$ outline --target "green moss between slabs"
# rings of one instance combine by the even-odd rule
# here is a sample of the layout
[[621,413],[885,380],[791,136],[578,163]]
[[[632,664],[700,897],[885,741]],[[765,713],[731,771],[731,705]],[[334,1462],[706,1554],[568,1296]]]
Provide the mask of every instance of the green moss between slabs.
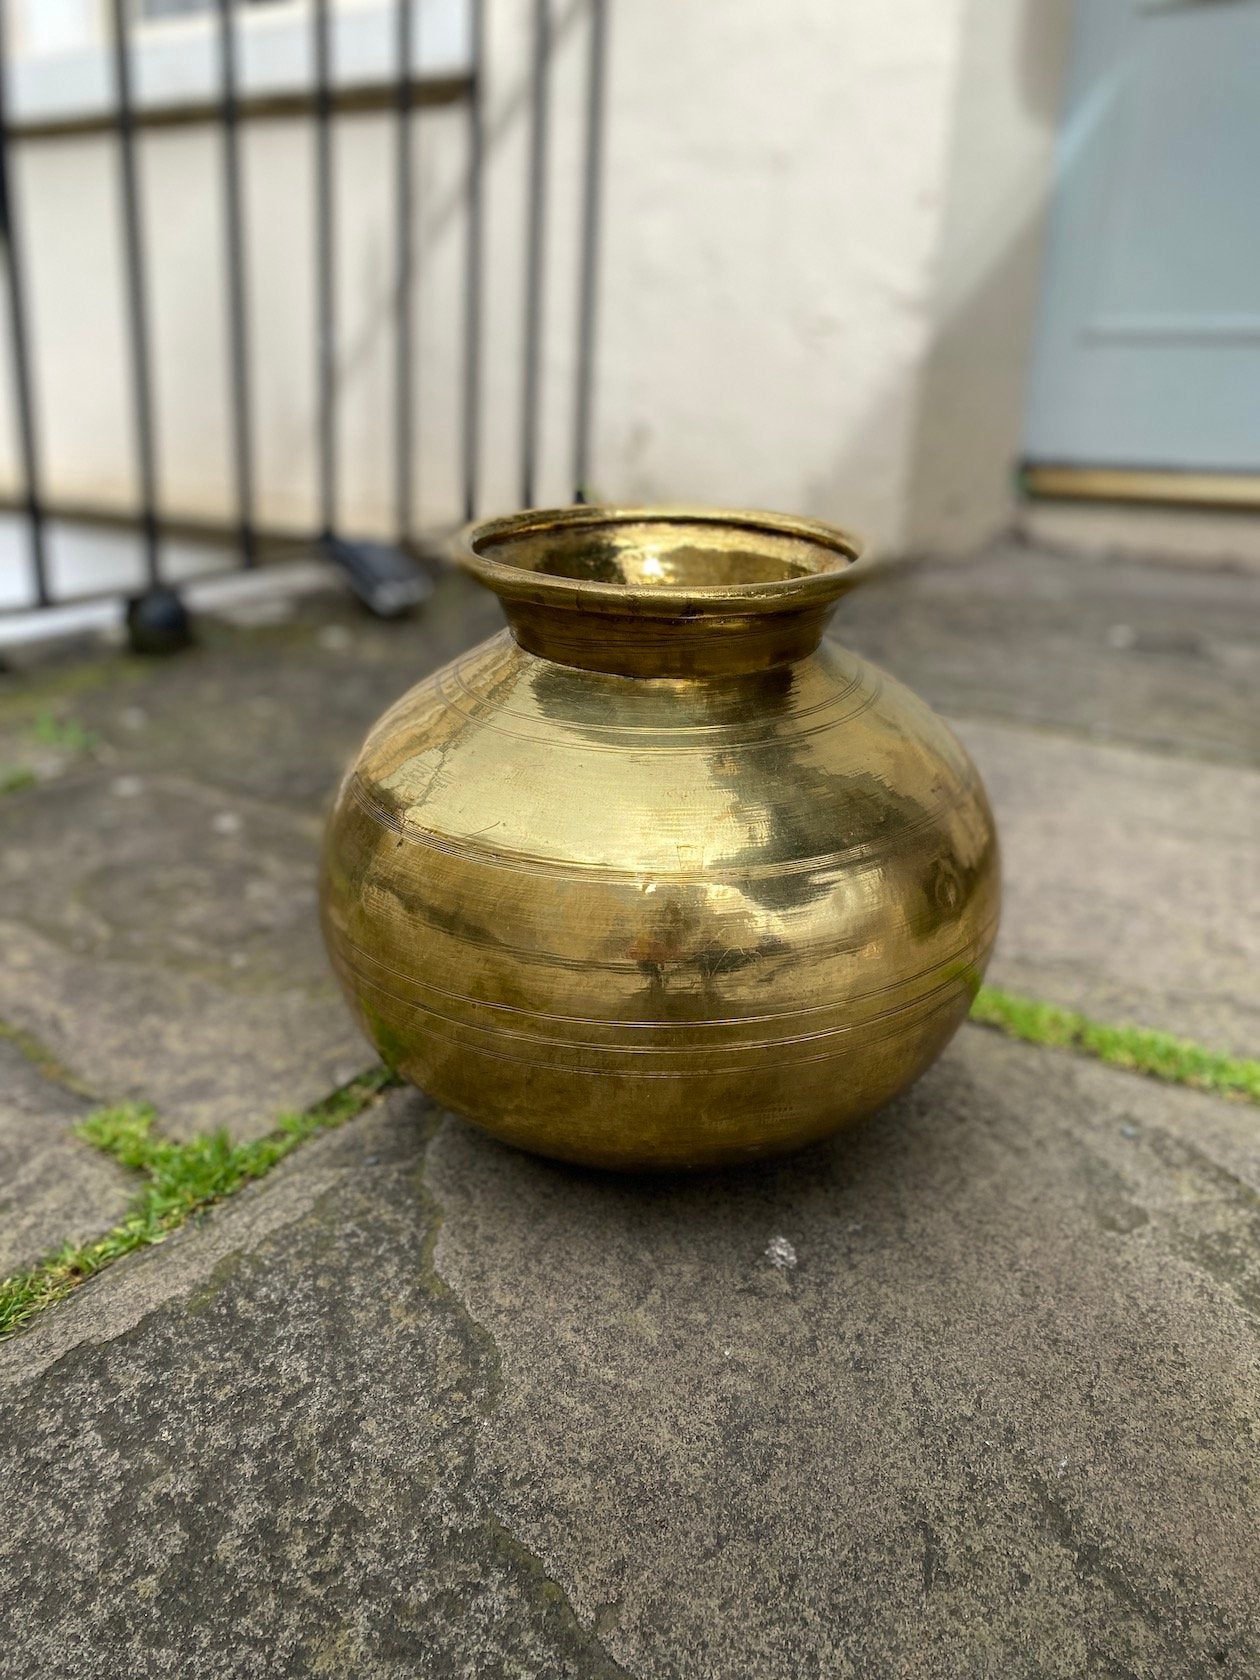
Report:
[[1070,1050],[1108,1064],[1170,1082],[1260,1104],[1260,1061],[1230,1056],[1163,1032],[1129,1025],[1108,1025],[1063,1007],[1014,994],[987,985],[981,989],[972,1008],[972,1020],[1028,1043]]
[[378,1067],[362,1075],[306,1111],[281,1116],[272,1132],[253,1142],[233,1144],[224,1130],[182,1143],[153,1134],[154,1111],[146,1105],[128,1104],[98,1110],[75,1128],[78,1135],[128,1169],[144,1175],[145,1182],[123,1222],[85,1245],[68,1245],[27,1270],[0,1282],[0,1339],[21,1329],[38,1313],[64,1298],[82,1283],[124,1255],[159,1242],[188,1219],[266,1173],[313,1134],[344,1124],[393,1081],[387,1070]]

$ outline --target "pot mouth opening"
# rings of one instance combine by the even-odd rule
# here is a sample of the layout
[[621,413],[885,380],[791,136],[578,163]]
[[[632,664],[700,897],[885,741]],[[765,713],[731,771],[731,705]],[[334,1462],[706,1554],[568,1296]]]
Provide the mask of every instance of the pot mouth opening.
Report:
[[780,514],[691,508],[637,509],[578,506],[553,510],[533,510],[468,526],[456,541],[457,558],[470,573],[504,599],[582,609],[675,617],[709,609],[738,613],[791,610],[834,600],[851,585],[847,573],[862,550],[858,537],[820,522]]

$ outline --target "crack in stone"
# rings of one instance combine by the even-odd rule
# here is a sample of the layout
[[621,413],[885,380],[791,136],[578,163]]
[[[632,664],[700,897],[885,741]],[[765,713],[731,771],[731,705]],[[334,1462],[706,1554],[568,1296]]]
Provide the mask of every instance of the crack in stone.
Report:
[[1038,1474],[1029,1477],[1029,1488],[1042,1515],[1045,1531],[1070,1554],[1074,1574],[1082,1581],[1091,1580],[1106,1591],[1115,1604],[1138,1617],[1147,1628],[1177,1651],[1181,1665],[1177,1672],[1189,1680],[1204,1680],[1220,1671],[1213,1658],[1188,1644],[1180,1627],[1178,1606],[1165,1592],[1148,1593],[1134,1585],[1105,1547],[1097,1540],[1081,1532],[1078,1519]]
[[[583,1680],[636,1680],[601,1643],[609,1622],[598,1613],[588,1628],[544,1561],[493,1509],[493,1490],[478,1482],[479,1426],[502,1402],[503,1376],[499,1345],[437,1269],[435,1256],[446,1213],[426,1180],[429,1148],[446,1117],[427,1105],[414,1130],[397,1111],[371,1110],[395,1146],[379,1199],[363,1186],[365,1175],[345,1143],[363,1131],[360,1120],[329,1136],[331,1178],[289,1216],[235,1242],[205,1270],[113,1335],[77,1340],[10,1394],[7,1429],[27,1492],[10,1510],[11,1564],[60,1525],[81,1525],[79,1472],[65,1457],[66,1434],[106,1457],[105,1491],[93,1495],[88,1520],[104,1550],[100,1576],[41,1577],[35,1597],[58,1601],[83,1599],[111,1660],[120,1650],[104,1599],[155,1596],[171,1616],[221,1614],[223,1593],[251,1617],[271,1615],[251,1572],[260,1558],[274,1572],[308,1575],[320,1545],[363,1576],[366,1603],[347,1606],[339,1622],[323,1605],[306,1620],[291,1606],[282,1615],[289,1655],[273,1672],[298,1674],[330,1637],[349,1669],[408,1654],[439,1623],[434,1676],[467,1672],[442,1662],[443,1639],[488,1638],[515,1659],[544,1654],[541,1672]],[[138,1503],[157,1512],[161,1532],[174,1524],[179,1543],[134,1564],[117,1526]],[[309,1297],[325,1321],[311,1355],[323,1386],[317,1404],[302,1398],[300,1321]],[[136,1675],[163,1672],[159,1651],[123,1610]],[[175,1245],[161,1259],[149,1250],[100,1280],[95,1295],[170,1261]],[[180,1235],[183,1253],[241,1207],[235,1198]],[[383,1436],[380,1466],[344,1441],[358,1409],[368,1442]],[[436,1521],[444,1536],[427,1570],[410,1555],[412,1533],[430,1535]],[[258,1417],[260,1405],[279,1419],[272,1463],[261,1459]],[[239,1673],[245,1648],[232,1623],[222,1633],[224,1672]],[[381,1371],[352,1372],[356,1339],[371,1337]],[[400,1270],[373,1295],[375,1244]],[[417,1391],[411,1419],[407,1372],[414,1357],[435,1386]],[[488,1598],[508,1602],[508,1622],[485,1621]],[[226,1450],[230,1470],[221,1485],[210,1460]],[[305,1468],[291,1456],[312,1431]],[[413,1433],[421,1449],[414,1460],[399,1444]],[[16,1659],[38,1633],[10,1640]],[[340,1493],[335,1468],[346,1452],[346,1488]],[[253,1188],[252,1201],[278,1188],[264,1181]],[[345,1297],[340,1280],[349,1274],[359,1286]],[[27,1671],[40,1672],[42,1644]]]
[[10,1045],[47,1082],[80,1097],[97,1101],[97,1094],[71,1070],[37,1034],[11,1021],[0,1018],[0,1039]]
[[[443,1125],[449,1123],[446,1116],[437,1111],[424,1135],[422,1156],[415,1175],[415,1186],[431,1216],[429,1230],[422,1248],[425,1281],[435,1299],[439,1296],[449,1301],[465,1325],[470,1339],[488,1362],[490,1374],[480,1408],[483,1419],[491,1416],[502,1402],[504,1387],[502,1354],[494,1335],[477,1319],[453,1285],[440,1273],[435,1256],[446,1218],[445,1209],[427,1180],[429,1150]],[[605,1661],[608,1680],[638,1680],[634,1674],[615,1659],[602,1643],[606,1633],[616,1625],[616,1616],[609,1620],[603,1615],[611,1606],[600,1606],[586,1629],[569,1595],[544,1562],[491,1506],[487,1506],[486,1521],[501,1547],[518,1561],[537,1581],[543,1596],[555,1602],[558,1597],[576,1625],[593,1641]],[[479,1498],[473,1486],[476,1470],[476,1447],[474,1443],[460,1488],[474,1499]],[[590,1680],[602,1680],[597,1671],[590,1671]]]

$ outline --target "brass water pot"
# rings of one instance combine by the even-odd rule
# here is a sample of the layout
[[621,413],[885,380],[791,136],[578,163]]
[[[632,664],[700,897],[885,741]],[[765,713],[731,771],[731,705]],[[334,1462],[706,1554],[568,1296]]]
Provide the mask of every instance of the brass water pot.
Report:
[[974,766],[942,720],[902,685],[821,635],[827,616],[851,584],[857,541],[826,525],[771,514],[579,507],[526,513],[469,528],[457,545],[462,566],[501,598],[510,627],[415,686],[377,723],[342,786],[328,829],[322,892],[326,941],[346,993],[383,1060],[445,1105],[504,1140],[543,1154],[615,1168],[692,1167],[746,1159],[803,1145],[883,1105],[932,1063],[966,1015],[996,936],[1000,895],[998,850],[991,812]]

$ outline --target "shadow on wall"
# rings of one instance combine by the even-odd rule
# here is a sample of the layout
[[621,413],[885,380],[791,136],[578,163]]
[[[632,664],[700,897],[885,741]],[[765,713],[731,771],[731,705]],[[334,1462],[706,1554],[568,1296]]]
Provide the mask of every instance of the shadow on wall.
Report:
[[1009,524],[1013,506],[1013,472],[1020,453],[1027,379],[1044,258],[1046,225],[1073,12],[1073,0],[968,0],[957,86],[946,203],[939,250],[932,335],[922,369],[907,502],[906,546],[911,549],[967,549]]
[[[1014,468],[1020,454],[1026,383],[1035,326],[1073,0],[965,0],[948,138],[937,176],[943,196],[921,338],[887,367],[880,388],[824,472],[810,476],[802,510],[833,519],[845,487],[882,483],[877,502],[888,510],[884,528],[872,529],[874,557],[971,552],[1013,523]],[[893,452],[901,483],[889,484],[889,443],[900,440]]]

